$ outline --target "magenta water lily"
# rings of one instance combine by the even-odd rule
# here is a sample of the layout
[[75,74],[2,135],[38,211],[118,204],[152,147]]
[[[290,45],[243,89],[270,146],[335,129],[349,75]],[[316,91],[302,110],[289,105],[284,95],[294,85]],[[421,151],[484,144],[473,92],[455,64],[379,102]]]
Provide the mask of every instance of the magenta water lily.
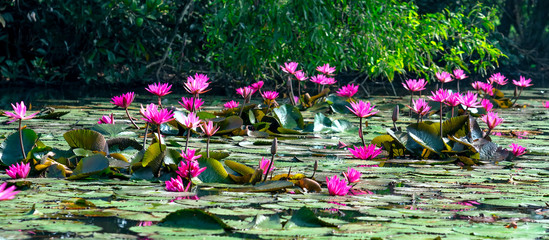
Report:
[[111,101],[111,103],[117,106],[125,109],[126,113],[126,114],[128,118],[132,124],[136,129],[140,129],[136,124],[130,114],[128,110],[128,108],[134,100],[135,96],[134,92],[128,92],[126,93],[118,96],[114,96]]
[[18,192],[20,191],[13,191],[17,188],[15,186],[11,186],[7,188],[6,189],[7,183],[6,184],[5,182],[0,185],[0,201],[9,200],[14,199],[16,194],[20,193]]
[[11,112],[7,111],[3,114],[11,119],[8,123],[13,123],[11,122],[18,121],[19,123],[19,128],[18,126],[20,145],[23,158],[23,160],[27,158],[23,143],[22,125],[22,121],[34,118],[38,113],[38,112],[33,113],[27,116],[26,115],[27,109],[23,101],[19,102],[21,103],[16,103],[16,105],[11,104],[12,108],[13,108],[14,112]]
[[30,171],[30,163],[15,163],[17,164],[10,165],[9,169],[6,170],[6,172],[11,178],[15,179],[26,178],[28,175]]
[[330,195],[335,196],[345,196],[349,191],[352,187],[353,186],[347,185],[347,182],[343,179],[341,179],[335,175],[330,178],[326,177],[327,187]]

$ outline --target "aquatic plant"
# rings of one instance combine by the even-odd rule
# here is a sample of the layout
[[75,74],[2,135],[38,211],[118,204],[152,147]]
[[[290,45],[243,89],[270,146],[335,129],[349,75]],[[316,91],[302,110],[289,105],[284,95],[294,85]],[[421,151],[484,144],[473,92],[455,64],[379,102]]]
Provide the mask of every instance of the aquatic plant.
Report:
[[452,75],[450,73],[446,72],[442,71],[444,72],[438,72],[435,74],[437,79],[441,82],[441,87],[439,88],[444,88],[444,83],[448,83],[453,81]]
[[6,172],[11,178],[15,179],[26,178],[28,175],[30,171],[30,163],[18,163],[10,165]]
[[223,105],[226,109],[237,108],[239,106],[239,102],[237,102],[233,100],[227,102]]
[[463,80],[469,77],[464,73],[464,71],[460,69],[455,69],[453,72],[453,76],[457,81],[457,91],[460,92],[460,80]]
[[188,97],[182,97],[182,102],[179,102],[180,105],[190,112],[198,112],[204,103],[203,99],[192,97],[186,98]]
[[119,107],[124,108],[127,116],[132,124],[136,129],[140,129],[135,123],[128,110],[128,108],[131,104],[133,101],[135,96],[134,92],[130,92],[117,96],[112,97],[111,102],[113,104]]
[[370,144],[368,145],[362,146],[356,147],[358,146],[354,146],[354,149],[350,148],[348,149],[349,151],[355,158],[365,160],[372,159],[378,156],[382,151],[382,149],[377,147],[375,144]]
[[196,128],[200,126],[201,121],[200,119],[195,112],[191,112],[185,116],[182,117],[182,122],[181,122],[187,129],[187,133],[185,147],[185,151],[187,151],[188,147],[188,142],[190,138],[191,134],[191,130],[196,130]]
[[347,98],[347,102],[348,100],[350,102],[352,97],[357,93],[359,86],[352,83],[349,84],[344,86],[343,86],[336,91],[336,94],[341,97]]
[[531,79],[526,79],[525,77],[521,76],[519,77],[519,81],[515,80],[512,81],[515,86],[515,92],[517,92],[517,88],[521,87],[520,88],[520,91],[516,95],[512,105],[514,105],[520,96],[524,88],[532,86]]
[[338,179],[340,178],[336,176],[338,175],[335,175],[330,178],[326,177],[327,187],[330,195],[335,196],[345,196],[351,188],[353,186],[347,185],[347,182],[343,179]]
[[113,114],[112,113],[109,115],[103,115],[99,120],[97,123],[100,124],[115,124],[115,122]]
[[342,173],[345,177],[347,181],[349,184],[359,182],[362,174],[357,170],[353,168],[349,167],[347,171]]
[[[402,83],[402,84],[409,92],[410,90],[410,105],[412,105],[413,96],[414,92],[420,92],[419,97],[421,97],[421,91],[424,90],[427,83],[425,80],[426,79],[417,79],[419,80],[413,79],[409,79]],[[410,109],[409,114],[411,117],[411,111]]]
[[295,106],[297,103],[295,100],[293,90],[291,75],[295,74],[298,64],[297,62],[286,62],[283,67],[281,64],[280,68],[281,68],[283,72],[285,72],[289,74],[287,78],[287,82],[288,90],[289,95],[291,104]]
[[20,193],[18,192],[20,191],[13,191],[17,188],[14,185],[7,188],[6,189],[7,183],[5,182],[0,185],[0,201],[9,200],[14,199],[16,194]]
[[485,136],[485,137],[490,135],[490,132],[497,126],[503,122],[503,119],[499,117],[497,112],[488,112],[488,113],[482,116],[481,119],[482,121],[486,123],[488,127],[488,131]]
[[525,154],[526,152],[526,148],[515,143],[512,143],[512,144],[508,146],[511,148],[511,151],[513,155],[513,159],[515,159],[515,158]]
[[192,184],[192,183],[190,180],[188,183],[186,187],[185,187],[182,178],[181,180],[181,176],[177,176],[174,180],[174,178],[172,178],[168,181],[165,181],[165,188],[167,191],[176,192],[188,192]]
[[12,108],[13,108],[14,112],[10,112],[8,111],[4,112],[4,115],[9,117],[11,120],[7,123],[11,123],[18,120],[19,124],[19,128],[18,126],[20,144],[22,153],[23,159],[26,159],[26,153],[24,147],[23,140],[22,125],[22,121],[34,118],[38,113],[38,112],[33,113],[27,116],[26,115],[27,109],[23,101],[19,102],[21,103],[16,103],[16,105],[11,104]]
[[441,139],[442,137],[442,117],[443,117],[442,113],[442,109],[443,103],[446,103],[451,94],[450,93],[448,90],[441,88],[440,88],[435,92],[431,92],[432,94],[433,95],[429,97],[432,101],[439,102],[440,104],[440,110],[439,114],[440,124],[440,129]]
[[213,122],[211,121],[203,121],[199,126],[202,130],[205,136],[206,134],[207,138],[207,143],[206,148],[207,156],[209,159],[210,155],[209,146],[210,142],[210,138],[219,130],[219,126],[214,126]]
[[162,105],[161,97],[162,97],[171,93],[170,88],[171,90],[172,85],[168,83],[162,83],[158,82],[158,83],[149,84],[145,89],[149,92],[157,96],[158,98],[158,105],[162,108],[163,108]]
[[351,102],[351,108],[347,107],[350,111],[358,117],[359,117],[359,136],[361,139],[363,145],[365,145],[362,128],[363,124],[362,125],[363,118],[366,118],[374,115],[379,112],[378,111],[374,111],[375,105],[371,105],[370,102],[364,102],[361,100],[357,101],[359,102]]

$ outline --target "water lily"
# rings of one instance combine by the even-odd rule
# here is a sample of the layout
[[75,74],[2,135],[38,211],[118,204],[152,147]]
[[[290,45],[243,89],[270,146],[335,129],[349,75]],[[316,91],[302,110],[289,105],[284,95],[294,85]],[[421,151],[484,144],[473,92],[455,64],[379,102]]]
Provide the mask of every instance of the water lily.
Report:
[[165,181],[165,188],[167,191],[176,192],[188,192],[192,183],[190,180],[186,187],[184,186],[183,181],[180,176],[177,176],[177,178],[172,178],[168,181]]
[[295,78],[299,81],[304,81],[308,79],[308,78],[302,70],[299,70],[297,71],[293,74]]
[[21,103],[16,103],[16,105],[11,104],[12,108],[13,108],[14,112],[10,112],[8,111],[4,112],[4,115],[10,118],[12,120],[8,122],[8,124],[14,122],[14,121],[18,121],[19,125],[18,132],[19,130],[20,145],[22,153],[23,159],[26,159],[26,154],[23,143],[22,126],[22,120],[26,120],[34,118],[38,113],[38,112],[33,113],[27,116],[26,115],[27,109],[23,101],[19,102]]
[[187,78],[187,82],[185,83],[184,84],[185,89],[191,94],[195,97],[198,97],[199,94],[202,94],[210,90],[206,90],[210,83],[207,75],[201,74],[196,73],[194,77],[190,76]]
[[[412,103],[414,92],[419,92],[426,89],[425,88],[425,87],[427,83],[425,80],[426,79],[417,79],[419,80],[413,79],[409,79],[402,83],[403,87],[410,91],[410,105],[412,105]],[[409,113],[410,117],[411,115],[411,110]],[[421,93],[420,96],[421,98]]]
[[182,153],[180,154],[183,159],[187,161],[195,161],[199,159],[203,155],[196,155],[196,149],[187,149],[186,151],[182,151]]
[[326,75],[330,75],[337,70],[336,69],[335,67],[330,67],[329,63],[327,63],[321,66],[319,66],[315,69],[320,72],[321,72]]
[[326,76],[322,74],[317,74],[319,75],[312,76],[310,79],[311,82],[315,83],[320,84],[327,78]]
[[422,121],[423,116],[427,115],[431,109],[431,108],[428,104],[424,99],[420,98],[421,99],[413,100],[412,103],[412,107],[408,106],[407,107],[411,109],[413,111],[418,114],[418,123],[421,119]]
[[326,180],[329,193],[332,196],[345,196],[351,188],[353,186],[348,186],[345,180],[344,179],[340,179],[335,175],[331,178],[326,177]]
[[455,69],[453,72],[453,76],[457,81],[458,79],[457,84],[457,91],[460,92],[459,84],[459,80],[462,80],[468,77],[469,76],[465,75],[464,71],[460,69]]
[[282,70],[283,71],[290,74],[294,74],[296,71],[298,64],[297,62],[288,62],[284,63],[284,66],[280,66],[280,67]]
[[7,183],[2,183],[0,186],[0,201],[6,200],[10,200],[16,197],[14,196],[20,192],[18,191],[13,191],[17,188],[14,186],[10,186],[10,187],[6,189]]
[[336,83],[337,81],[336,82],[335,78],[327,77],[323,79],[320,83],[320,84],[324,86],[325,85],[332,85]]
[[263,93],[262,96],[265,100],[273,101],[274,100],[279,96],[279,93],[275,91],[267,91]]
[[199,165],[198,161],[181,161],[179,166],[177,171],[176,169],[176,173],[180,175],[181,177],[189,179],[199,176],[202,172],[206,170],[206,167],[200,168]]
[[149,84],[147,88],[145,88],[147,91],[157,96],[158,96],[158,102],[159,106],[163,106],[162,105],[161,97],[171,93],[170,88],[171,90],[172,85],[168,83],[162,83],[158,82],[158,83]]
[[545,101],[544,103],[544,107],[547,108],[549,108],[549,101]]
[[441,138],[443,137],[443,133],[442,128],[443,124],[442,123],[442,104],[446,102],[450,96],[451,95],[449,91],[445,89],[440,88],[436,92],[432,92],[431,90],[432,95],[433,96],[429,97],[432,101],[439,102],[440,104],[440,110],[439,114],[440,124],[440,134]]
[[360,181],[361,177],[361,173],[357,170],[353,168],[349,167],[348,168],[347,172],[343,172],[343,174],[347,180],[348,183],[355,183]]
[[208,159],[210,157],[209,150],[209,145],[211,136],[213,136],[219,129],[219,127],[214,125],[212,121],[206,121],[199,125],[205,135],[207,136],[207,143],[206,150]]
[[[513,102],[513,106],[514,105],[520,96],[522,92],[525,87],[529,87],[533,85],[532,83],[531,85],[531,79],[526,79],[525,77],[521,76],[520,75],[519,81],[513,80],[513,84],[516,85],[516,88],[520,87],[520,90],[518,94],[515,98]],[[516,92],[516,89],[515,90]]]
[[362,119],[368,117],[375,115],[378,111],[373,112],[375,105],[371,105],[370,102],[364,102],[361,100],[357,101],[359,102],[352,102],[350,103],[352,108],[347,107],[350,111],[358,117],[359,117],[359,136],[361,139],[364,146],[365,144],[364,139],[362,133]]
[[118,96],[114,96],[111,100],[112,100],[111,103],[119,107],[124,108],[127,116],[132,124],[136,129],[140,129],[135,123],[128,110],[128,108],[131,104],[133,101],[135,96],[134,92],[129,92]]
[[482,116],[481,119],[482,121],[486,123],[489,129],[486,135],[487,137],[493,129],[497,126],[503,122],[503,119],[498,116],[498,113],[494,112],[488,112],[488,113]]
[[368,144],[370,145],[360,147],[354,146],[354,149],[350,148],[348,149],[349,151],[355,158],[365,160],[372,159],[376,157],[382,152],[381,148],[376,148],[378,147],[374,144]]
[[443,88],[444,84],[444,83],[448,83],[453,81],[453,79],[450,73],[446,72],[440,72],[435,74],[437,79],[441,82],[441,88]]
[[[283,65],[285,66],[280,66],[283,71],[292,75],[296,73],[296,68],[297,70],[298,63],[294,62],[288,62]],[[291,104],[295,106],[298,102],[299,101],[295,101],[294,96],[293,90],[293,86],[291,76],[288,76],[287,81],[289,95]]]
[[187,132],[186,142],[185,147],[185,151],[187,150],[188,146],[188,142],[190,137],[191,131],[192,130],[196,130],[196,128],[200,125],[201,121],[199,117],[193,112],[191,112],[186,116],[181,117],[183,118],[181,123],[188,129]]
[[460,104],[460,99],[459,101],[460,95],[459,93],[454,93],[450,95],[445,102],[445,104],[451,107],[451,117],[455,116],[454,115],[454,108]]
[[336,91],[336,93],[337,95],[345,98],[350,99],[357,93],[359,86],[352,83],[349,84],[344,86],[343,86]]
[[483,106],[480,104],[482,103],[478,101],[478,94],[470,91],[468,91],[468,92],[458,97],[460,103],[466,107],[465,111],[470,108],[477,108]]
[[471,82],[472,87],[476,90],[480,92],[482,90],[485,83],[480,81],[476,81],[472,83]]
[[488,83],[483,83],[481,86],[481,90],[490,96],[493,96],[494,94],[493,88],[494,90],[494,88],[492,84]]
[[10,177],[14,179],[25,178],[27,177],[30,171],[30,163],[17,163],[9,166],[9,167],[6,171],[6,172]]
[[[158,106],[153,103],[149,103],[151,104],[148,104],[146,108],[145,108],[141,105],[140,113],[144,118],[141,119],[143,120],[150,124],[154,124],[157,125],[157,131],[159,143],[161,143],[161,139],[162,137],[160,129],[161,129],[161,124],[168,122],[174,119],[173,117],[174,113],[170,110],[164,109],[158,110]],[[159,144],[159,146],[162,152],[161,144]],[[143,141],[145,142],[146,141],[146,137]],[[145,132],[145,136],[147,135],[147,132]]]
[[506,85],[508,81],[504,75],[500,73],[494,73],[496,74],[492,74],[490,78],[488,80],[490,83],[491,84],[495,83],[501,86]]
[[188,97],[182,97],[182,102],[180,102],[178,103],[184,107],[184,108],[190,112],[195,112],[199,111],[204,102],[202,99],[198,98],[191,97],[187,98]]
[[237,108],[239,106],[239,102],[237,102],[233,100],[227,102],[223,105],[225,109]]
[[258,82],[251,84],[251,87],[257,91],[261,89],[263,87],[264,83],[263,81],[258,81]]
[[272,172],[274,169],[274,167],[271,167],[270,171],[269,169],[269,165],[270,167],[271,162],[270,160],[263,157],[262,158],[259,168],[262,170],[263,170],[263,175],[265,175],[269,173],[266,171]]
[[519,156],[524,155],[526,152],[526,148],[524,148],[524,147],[514,143],[508,146],[511,148],[511,151],[515,158]]
[[100,124],[115,124],[115,122],[113,114],[112,113],[109,115],[103,115],[99,120],[97,123]]

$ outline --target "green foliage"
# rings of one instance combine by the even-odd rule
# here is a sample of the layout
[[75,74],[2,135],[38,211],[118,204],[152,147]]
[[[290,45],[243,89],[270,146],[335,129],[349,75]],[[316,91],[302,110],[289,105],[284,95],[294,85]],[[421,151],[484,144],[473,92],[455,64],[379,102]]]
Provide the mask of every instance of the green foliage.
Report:
[[235,76],[270,78],[280,72],[278,65],[290,60],[305,64],[304,68],[312,72],[315,66],[328,62],[340,71],[364,73],[372,77],[381,77],[393,80],[396,74],[411,72],[428,78],[443,67],[453,68],[458,67],[470,71],[485,73],[487,68],[493,68],[502,53],[487,40],[488,34],[494,30],[494,12],[490,9],[477,5],[471,9],[462,8],[455,11],[444,11],[420,15],[414,3],[406,3],[398,1],[327,1],[314,0],[294,1],[264,1],[259,4],[253,1],[239,0],[232,4],[222,0],[212,2],[212,13],[205,18],[204,26],[209,52],[208,59],[215,71],[223,71],[231,73]]
[[[0,146],[0,159],[1,163],[7,166],[23,161],[23,156],[21,150],[19,131],[15,131],[15,132],[11,134],[4,140]],[[39,137],[32,129],[23,129],[22,132],[23,145],[26,153],[31,152]]]

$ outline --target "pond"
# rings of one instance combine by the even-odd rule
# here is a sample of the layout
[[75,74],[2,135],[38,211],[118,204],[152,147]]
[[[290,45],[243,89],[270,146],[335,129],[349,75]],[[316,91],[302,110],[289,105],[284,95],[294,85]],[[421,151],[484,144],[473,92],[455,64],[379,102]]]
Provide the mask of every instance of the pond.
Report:
[[[513,142],[528,148],[528,153],[516,159],[496,162],[486,161],[471,167],[463,167],[455,163],[443,164],[408,158],[388,159],[385,151],[380,158],[372,160],[353,159],[347,149],[338,147],[339,142],[352,146],[361,143],[356,131],[332,131],[304,132],[299,134],[277,133],[278,145],[274,174],[299,173],[314,177],[322,186],[321,193],[308,193],[295,185],[275,191],[261,191],[258,186],[226,183],[201,183],[190,193],[165,192],[163,179],[139,180],[124,174],[76,180],[49,178],[29,178],[12,181],[4,171],[0,174],[0,182],[15,183],[21,191],[13,200],[0,201],[0,239],[82,238],[87,239],[178,239],[187,237],[217,239],[351,238],[416,239],[469,239],[502,238],[544,239],[549,237],[549,149],[549,110],[543,107],[548,89],[534,88],[524,92],[518,102],[522,108],[496,109],[505,122],[493,131],[492,141],[505,148]],[[88,97],[71,100],[42,99],[32,101],[34,111],[50,106],[56,112],[69,112],[58,119],[33,119],[23,122],[27,127],[36,131],[45,145],[66,150],[70,148],[62,135],[69,130],[94,127],[101,116],[113,113],[117,123],[125,127],[114,135],[104,135],[107,139],[121,136],[142,141],[143,130],[132,129],[123,109],[113,107],[108,97]],[[212,137],[210,151],[228,154],[225,159],[256,167],[262,157],[270,158],[270,144],[274,136],[247,134],[240,136],[228,135]],[[393,106],[398,103],[401,107],[397,126],[403,127],[417,120],[407,116],[408,96],[400,97],[378,95],[368,99],[380,112],[369,120],[365,136],[367,142],[392,127],[391,117]],[[347,196],[330,196],[326,188],[326,178],[345,171],[350,166],[362,172],[362,177]],[[228,99],[204,95],[206,112],[219,111]],[[185,137],[166,134],[167,147],[179,151],[185,146]],[[137,96],[129,111],[137,118],[140,103],[145,104],[156,99],[144,93]],[[201,137],[192,136],[189,144],[191,148],[205,149],[206,143]],[[350,114],[327,115],[331,120],[344,119],[358,125],[358,119]],[[0,134],[4,138],[15,131],[16,124],[2,124]],[[163,105],[178,107],[181,94],[164,99]],[[313,122],[318,109],[302,111],[305,122]],[[132,159],[138,151],[120,152],[125,158]],[[513,95],[512,91],[504,91],[506,95]],[[432,115],[433,121],[437,121],[438,115]],[[259,98],[251,101],[259,104]],[[318,165],[315,173],[315,161]]]

